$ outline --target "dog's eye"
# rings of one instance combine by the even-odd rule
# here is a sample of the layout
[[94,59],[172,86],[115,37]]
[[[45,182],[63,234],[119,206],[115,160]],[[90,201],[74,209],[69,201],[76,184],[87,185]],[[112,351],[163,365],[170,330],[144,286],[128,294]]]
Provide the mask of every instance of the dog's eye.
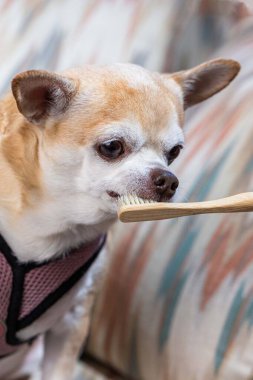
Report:
[[124,152],[124,148],[122,142],[118,140],[112,140],[107,142],[106,142],[99,145],[97,149],[99,154],[103,157],[109,159],[116,159],[121,156]]
[[181,150],[184,147],[181,145],[175,145],[168,153],[167,155],[167,159],[169,164],[179,155]]

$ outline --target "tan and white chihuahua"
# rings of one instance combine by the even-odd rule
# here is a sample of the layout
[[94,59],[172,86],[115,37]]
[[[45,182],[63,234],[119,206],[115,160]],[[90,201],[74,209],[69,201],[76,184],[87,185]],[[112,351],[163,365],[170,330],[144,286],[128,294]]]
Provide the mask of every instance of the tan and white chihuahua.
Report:
[[[34,70],[19,74],[12,80],[12,91],[0,103],[0,232],[2,241],[0,251],[6,251],[7,262],[10,258],[25,270],[31,264],[39,267],[45,263],[54,263],[72,255],[72,251],[81,246],[88,246],[105,234],[116,219],[117,197],[127,193],[136,193],[139,197],[159,201],[169,201],[175,193],[178,186],[178,180],[168,167],[179,154],[184,142],[183,132],[184,110],[208,98],[226,87],[238,73],[240,65],[232,60],[216,59],[189,70],[170,74],[153,73],[132,64],[117,64],[109,66],[87,66],[58,74],[46,71]],[[1,315],[1,301],[0,311],[0,379],[9,376],[18,369],[29,349],[31,340],[39,334],[45,334],[45,349],[41,376],[45,380],[70,380],[77,355],[88,331],[89,317],[97,275],[103,266],[100,254],[88,269],[75,283],[68,287],[68,294],[61,294],[67,303],[58,298],[53,308],[58,307],[60,312],[38,322],[34,317],[32,325],[20,323],[14,334],[11,322],[15,324],[13,313],[18,315],[17,305],[8,306],[10,314],[7,322]],[[17,285],[13,273],[12,284],[17,293],[25,280],[17,277]],[[0,290],[0,297],[6,297],[7,287]],[[11,293],[8,302],[16,298]],[[51,303],[45,313],[50,312]]]

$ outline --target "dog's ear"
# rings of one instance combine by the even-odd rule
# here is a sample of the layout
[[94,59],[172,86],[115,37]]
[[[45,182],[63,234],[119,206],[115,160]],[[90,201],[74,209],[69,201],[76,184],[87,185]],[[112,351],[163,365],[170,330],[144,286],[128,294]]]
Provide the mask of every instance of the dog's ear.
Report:
[[16,101],[19,110],[29,122],[39,125],[43,125],[48,117],[58,118],[68,107],[72,98],[76,92],[76,84],[73,80],[57,74],[42,70],[31,70],[18,74],[12,81],[12,91]]
[[240,65],[237,61],[224,59],[215,59],[199,65],[191,69],[174,73],[170,75],[170,78],[174,79],[182,88],[184,100],[184,107],[185,109],[205,100],[225,88],[237,75],[240,69]]

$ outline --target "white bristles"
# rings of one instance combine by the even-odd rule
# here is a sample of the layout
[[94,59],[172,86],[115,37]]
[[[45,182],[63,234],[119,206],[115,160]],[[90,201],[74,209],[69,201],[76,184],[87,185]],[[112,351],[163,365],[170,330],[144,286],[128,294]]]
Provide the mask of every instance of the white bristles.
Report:
[[119,198],[119,202],[120,206],[134,205],[138,205],[150,203],[154,203],[153,202],[152,200],[143,199],[139,197],[135,194],[128,194],[124,195]]

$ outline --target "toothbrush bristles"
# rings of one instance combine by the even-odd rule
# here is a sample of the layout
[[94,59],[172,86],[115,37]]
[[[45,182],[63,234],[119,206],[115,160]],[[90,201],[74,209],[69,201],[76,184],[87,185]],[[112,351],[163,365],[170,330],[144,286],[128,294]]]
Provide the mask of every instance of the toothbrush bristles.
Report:
[[139,205],[143,204],[154,203],[154,201],[145,199],[143,199],[139,197],[134,193],[133,194],[129,194],[123,195],[119,198],[119,202],[120,206],[135,205]]

